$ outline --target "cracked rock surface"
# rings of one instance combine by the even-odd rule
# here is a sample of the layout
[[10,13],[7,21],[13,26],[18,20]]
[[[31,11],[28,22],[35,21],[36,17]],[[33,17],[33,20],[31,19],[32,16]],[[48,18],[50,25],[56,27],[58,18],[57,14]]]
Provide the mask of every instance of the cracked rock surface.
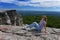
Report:
[[25,30],[23,30],[21,26],[15,26],[7,25],[4,25],[0,26],[1,27],[10,28],[8,30],[4,29],[0,31],[0,37],[4,38],[2,39],[5,40],[60,40],[60,29],[52,28],[47,27],[47,29],[48,33],[44,33],[42,29],[42,32],[39,32],[35,30],[29,30],[31,31]]

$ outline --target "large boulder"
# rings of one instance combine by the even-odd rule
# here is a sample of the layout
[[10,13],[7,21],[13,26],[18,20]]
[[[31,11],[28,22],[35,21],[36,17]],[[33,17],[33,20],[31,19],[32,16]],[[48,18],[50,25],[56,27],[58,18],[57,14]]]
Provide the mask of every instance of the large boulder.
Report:
[[6,27],[8,26],[9,29],[2,32],[0,30],[0,36],[5,40],[60,40],[60,30],[59,32],[60,29],[52,28],[47,27],[47,31],[50,33],[44,33],[44,29],[42,32],[36,31],[35,30],[33,31],[23,30],[22,28],[24,27],[15,26],[11,26],[5,25],[7,26],[3,25]]

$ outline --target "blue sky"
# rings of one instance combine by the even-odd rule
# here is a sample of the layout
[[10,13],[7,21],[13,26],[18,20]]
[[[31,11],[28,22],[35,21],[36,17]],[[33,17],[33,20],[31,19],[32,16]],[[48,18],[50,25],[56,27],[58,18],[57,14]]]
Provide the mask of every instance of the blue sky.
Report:
[[60,11],[60,0],[0,0],[0,10],[9,9],[24,10],[28,10],[39,11]]

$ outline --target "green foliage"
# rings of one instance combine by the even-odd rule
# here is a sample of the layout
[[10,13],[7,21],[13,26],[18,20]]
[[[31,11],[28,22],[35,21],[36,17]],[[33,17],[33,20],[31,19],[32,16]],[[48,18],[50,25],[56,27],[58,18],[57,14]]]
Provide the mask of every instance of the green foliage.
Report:
[[[51,27],[60,28],[60,18],[59,17],[51,16],[47,16],[48,21],[47,22],[47,27]],[[40,21],[42,16],[23,16],[23,20],[24,24],[30,24],[34,22],[35,20],[38,24]]]

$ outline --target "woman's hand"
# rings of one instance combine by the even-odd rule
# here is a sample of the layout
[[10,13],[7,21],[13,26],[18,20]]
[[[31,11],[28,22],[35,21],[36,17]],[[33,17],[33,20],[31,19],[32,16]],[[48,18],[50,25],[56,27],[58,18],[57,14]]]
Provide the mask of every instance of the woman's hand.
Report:
[[43,32],[47,33],[49,32],[45,31]]
[[46,27],[46,23],[44,26],[44,32],[47,33]]

